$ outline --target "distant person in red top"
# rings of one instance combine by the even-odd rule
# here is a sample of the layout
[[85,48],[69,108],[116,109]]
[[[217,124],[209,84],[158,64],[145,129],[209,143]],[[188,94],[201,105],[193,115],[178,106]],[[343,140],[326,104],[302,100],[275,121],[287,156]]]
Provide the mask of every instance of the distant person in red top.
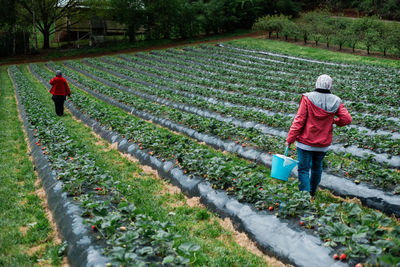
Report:
[[340,126],[344,126],[350,124],[352,120],[351,116],[343,104],[340,98],[331,93],[332,85],[332,78],[327,75],[322,75],[317,78],[315,91],[303,94],[301,99],[299,108],[297,113],[290,128],[285,145],[289,146],[296,141],[298,161],[299,161],[298,168],[299,190],[309,192],[311,196],[314,196],[321,179],[322,169],[322,163],[332,141],[333,124]]
[[70,97],[71,93],[70,89],[65,78],[62,75],[61,71],[57,69],[55,78],[51,79],[50,83],[53,87],[48,91],[53,95],[52,98],[53,102],[54,101],[55,105],[55,109],[56,113],[58,116],[62,116],[64,112],[64,101],[66,100],[66,96]]

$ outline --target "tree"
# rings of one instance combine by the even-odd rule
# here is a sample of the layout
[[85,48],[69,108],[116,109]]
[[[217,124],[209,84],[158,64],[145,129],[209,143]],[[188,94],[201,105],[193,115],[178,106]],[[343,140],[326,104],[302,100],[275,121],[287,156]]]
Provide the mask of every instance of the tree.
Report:
[[15,0],[0,0],[0,4],[2,8],[0,10],[0,26],[3,32],[4,31],[9,31],[13,29],[17,22],[16,15],[16,5]]
[[287,16],[295,17],[298,16],[299,12],[301,11],[301,7],[299,3],[296,3],[296,1],[290,0],[278,0],[276,3],[276,11]]
[[58,0],[37,0],[33,1],[27,0],[16,0],[21,8],[18,8],[19,12],[19,16],[27,22],[32,22],[33,15],[35,15],[35,27],[42,33],[44,41],[43,48],[49,48],[50,40],[50,35],[60,29],[52,28],[55,22],[65,17],[71,16],[80,12],[79,7],[83,2],[79,0],[66,0],[62,1]]
[[344,35],[347,40],[347,42],[350,46],[351,47],[353,52],[355,52],[355,50],[356,46],[359,41],[359,39],[355,31],[354,30],[354,24],[352,24],[349,28],[345,30]]
[[366,45],[367,49],[367,54],[370,54],[370,50],[372,46],[377,45],[379,40],[379,34],[377,30],[373,28],[369,28],[365,33],[364,38],[364,44]]
[[[325,27],[326,22],[329,18],[329,14],[326,12],[320,11],[319,10],[310,12],[301,15],[301,24],[308,28],[308,34],[315,42],[315,43],[317,47],[319,42],[322,38],[324,29],[322,28]],[[325,28],[328,29],[328,27]]]
[[394,25],[393,26],[393,46],[397,51],[398,55],[400,55],[400,25],[396,24]]
[[314,15],[316,13],[310,12],[306,13],[303,13],[300,15],[299,24],[301,34],[303,38],[304,43],[306,44],[309,38],[315,34],[315,26],[313,25]]
[[242,0],[210,0],[205,6],[205,19],[206,23],[205,25],[205,29],[207,33],[211,32],[216,33],[233,31],[240,26],[240,19],[238,15],[242,9],[246,5],[246,1],[242,3]]
[[258,19],[256,23],[253,26],[253,30],[257,30],[266,31],[268,32],[269,38],[271,38],[272,33],[275,32],[278,39],[279,37],[279,32],[283,29],[284,25],[288,19],[288,17],[284,15],[280,14],[282,15],[274,15],[272,16],[268,15],[264,17]]
[[360,19],[354,20],[352,30],[353,28],[354,33],[358,38],[358,39],[364,43],[367,48],[367,52],[369,55],[370,51],[370,48],[375,45],[376,45],[379,39],[379,35],[378,31],[379,23],[378,18],[374,16],[370,17],[366,16]]
[[178,10],[180,7],[181,2],[178,0],[143,0],[146,8],[146,15],[148,20],[148,24],[147,28],[150,29],[151,38],[160,38],[171,39],[171,35],[174,25],[175,18],[178,16]]
[[298,25],[292,21],[288,19],[283,21],[282,30],[282,34],[285,38],[285,40],[288,40],[288,37],[292,37],[297,41],[298,36],[300,33],[300,31]]
[[325,40],[326,44],[326,45],[329,49],[329,45],[333,38],[335,29],[334,26],[335,22],[332,18],[328,16],[329,17],[323,18],[322,24],[321,24],[319,29],[321,34]]
[[110,0],[110,12],[114,19],[118,22],[127,26],[128,30],[127,29],[127,34],[130,42],[136,42],[136,33],[139,27],[144,24],[143,21],[145,17],[145,8],[144,4],[142,0]]
[[272,24],[270,22],[272,17],[269,15],[262,17],[257,19],[252,28],[255,31],[267,31],[268,33],[268,37],[271,38],[274,28]]
[[387,0],[384,7],[382,9],[382,14],[381,12],[382,17],[384,17],[388,19],[397,20],[397,21],[400,20],[400,1],[396,0]]
[[17,0],[0,0],[0,7],[1,5],[0,14],[0,31],[4,34],[0,34],[0,56],[4,56],[27,53],[29,49],[29,40],[30,34],[32,27],[32,21],[27,23],[21,19],[18,15],[17,8]]
[[184,39],[198,35],[201,33],[203,20],[203,16],[201,16],[201,12],[204,5],[200,2],[190,2],[186,0],[180,0],[181,3],[177,7],[177,15],[174,20],[174,31],[176,36]]
[[[16,17],[16,11],[15,0],[0,0],[1,7],[0,12],[0,27],[2,31],[7,32],[7,36],[2,37],[0,41],[1,47],[0,55],[5,54],[9,51],[12,45],[12,53],[14,54],[16,53],[15,42],[15,38],[17,22]],[[11,42],[13,43],[11,46]]]
[[334,18],[333,21],[333,42],[339,46],[339,50],[341,50],[343,45],[345,44],[348,39],[347,28],[348,30],[349,25],[348,21],[346,19],[340,18]]
[[386,52],[391,48],[392,48],[395,42],[395,37],[396,33],[395,28],[395,24],[393,23],[386,23],[382,21],[379,21],[377,29],[379,37],[378,38],[378,43],[377,41],[378,46],[381,50],[383,52],[384,56],[386,56]]

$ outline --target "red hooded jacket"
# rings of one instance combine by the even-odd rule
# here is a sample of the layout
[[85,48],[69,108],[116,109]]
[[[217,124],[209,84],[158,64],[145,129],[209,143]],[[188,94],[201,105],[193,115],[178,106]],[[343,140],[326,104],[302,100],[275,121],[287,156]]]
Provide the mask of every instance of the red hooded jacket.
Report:
[[287,141],[290,144],[296,141],[312,147],[326,147],[330,145],[332,141],[333,123],[334,123],[338,126],[344,126],[350,124],[352,120],[351,116],[339,98],[333,95],[331,98],[335,98],[336,103],[329,106],[325,109],[332,111],[330,112],[318,106],[311,101],[308,96],[318,100],[317,92],[313,93],[304,94],[301,99],[299,108],[288,134]]
[[52,87],[49,92],[53,95],[62,96],[70,96],[71,94],[71,92],[69,87],[65,78],[61,76],[57,76],[52,79],[51,79],[50,83],[52,86]]

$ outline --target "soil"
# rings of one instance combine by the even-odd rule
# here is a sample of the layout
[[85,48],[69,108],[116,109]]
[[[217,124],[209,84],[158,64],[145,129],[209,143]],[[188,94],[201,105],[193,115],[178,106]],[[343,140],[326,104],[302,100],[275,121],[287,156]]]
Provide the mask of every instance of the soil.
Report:
[[285,264],[273,257],[271,257],[263,253],[256,245],[256,243],[249,239],[247,235],[244,233],[236,231],[233,225],[231,220],[228,218],[223,219],[219,220],[220,225],[225,229],[233,233],[233,237],[238,244],[243,247],[247,248],[247,250],[258,256],[263,258],[268,264],[269,266],[278,267],[283,267],[285,266],[289,267],[293,265],[291,265]]

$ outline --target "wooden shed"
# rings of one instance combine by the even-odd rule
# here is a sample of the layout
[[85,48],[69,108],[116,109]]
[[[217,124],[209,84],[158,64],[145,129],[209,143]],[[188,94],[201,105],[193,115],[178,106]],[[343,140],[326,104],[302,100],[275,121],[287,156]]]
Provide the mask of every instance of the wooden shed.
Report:
[[120,35],[126,35],[127,27],[118,23],[110,18],[103,16],[94,16],[90,15],[91,11],[87,8],[83,7],[79,15],[75,17],[65,17],[61,19],[56,22],[56,29],[58,29],[55,34],[53,41],[56,42],[73,42],[78,41],[84,39],[89,39],[89,44],[101,43],[107,41],[107,36]]

